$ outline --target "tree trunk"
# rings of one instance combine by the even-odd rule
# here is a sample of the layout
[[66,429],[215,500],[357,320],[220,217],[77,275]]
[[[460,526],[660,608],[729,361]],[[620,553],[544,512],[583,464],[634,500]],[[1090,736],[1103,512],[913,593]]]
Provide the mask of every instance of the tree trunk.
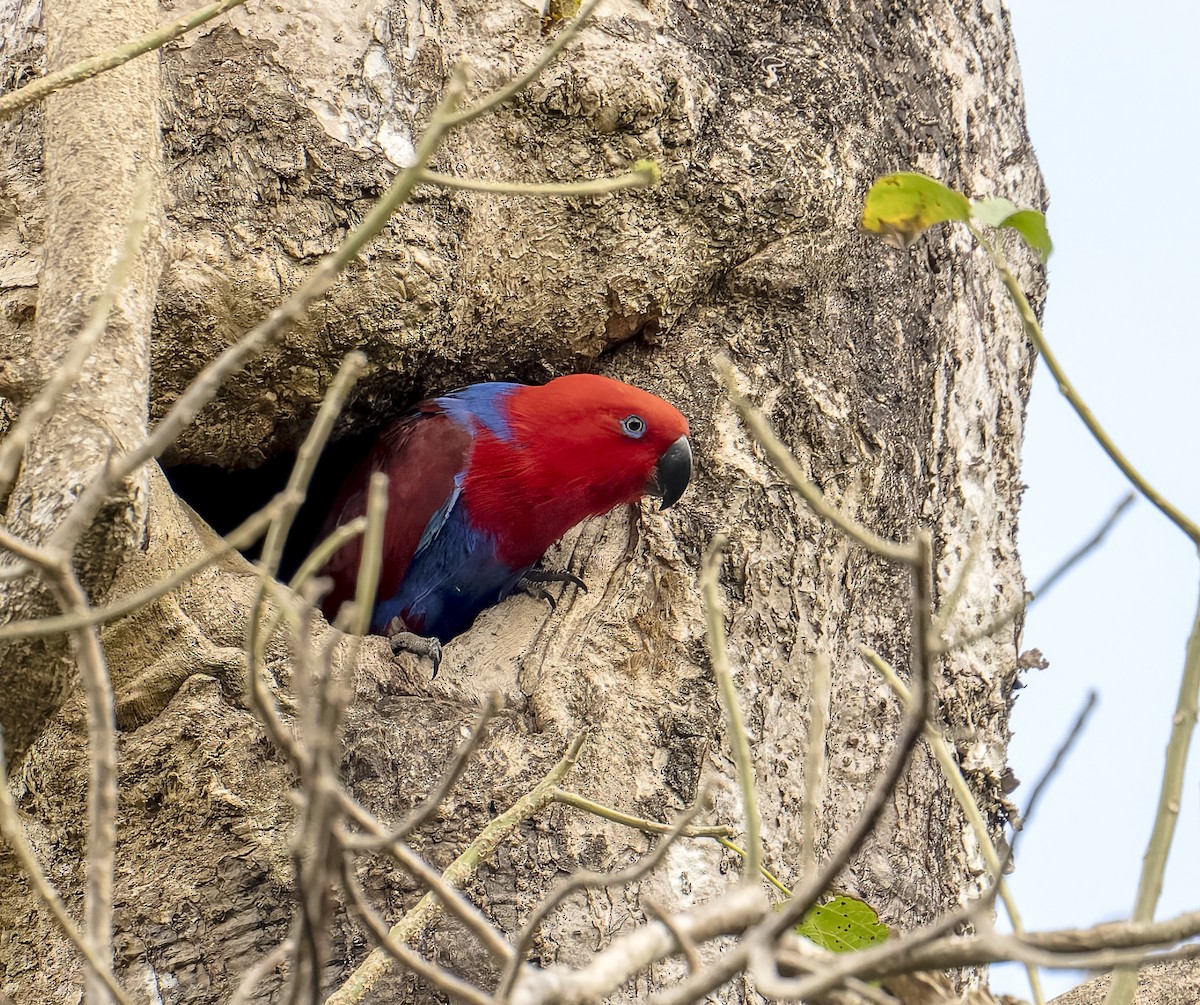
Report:
[[[513,103],[451,135],[432,167],[455,175],[526,181],[603,177],[646,157],[662,165],[663,183],[648,191],[566,201],[422,190],[304,321],[230,382],[164,461],[247,467],[296,447],[345,351],[361,347],[372,363],[344,420],[346,432],[378,424],[423,394],[485,378],[537,380],[594,368],[658,392],[690,417],[698,470],[684,501],[668,512],[620,510],[571,532],[547,562],[583,575],[589,592],[565,591],[555,611],[533,598],[508,599],[447,648],[439,677],[369,639],[354,675],[341,770],[360,800],[394,823],[432,788],[487,692],[498,688],[507,704],[482,754],[417,843],[440,870],[493,815],[528,790],[584,726],[590,737],[565,787],[640,816],[667,821],[709,787],[713,820],[742,826],[736,784],[706,647],[696,573],[711,534],[724,529],[734,541],[722,575],[730,650],[752,739],[769,868],[789,886],[800,882],[807,711],[814,658],[832,661],[833,691],[815,846],[821,860],[853,821],[893,745],[901,708],[857,648],[865,643],[904,669],[911,651],[909,578],[814,517],[753,448],[709,367],[723,353],[827,498],[878,533],[900,539],[931,530],[941,596],[970,552],[974,558],[948,634],[970,631],[1009,609],[1024,593],[1015,545],[1021,438],[1031,359],[998,280],[959,230],[895,253],[858,228],[863,196],[879,174],[918,169],[978,197],[1004,195],[1025,206],[1045,200],[1028,137],[1007,14],[999,3],[706,2],[609,0],[575,44]],[[292,290],[319,256],[335,247],[409,156],[457,58],[469,60],[472,96],[499,86],[532,63],[545,44],[537,9],[522,2],[379,3],[247,6],[162,54],[171,244],[155,307],[150,418],[160,417],[201,367]],[[288,933],[294,776],[242,703],[243,645],[255,578],[235,556],[103,634],[121,722],[116,975],[168,1003],[224,1001],[245,969]],[[984,863],[930,755],[920,747],[875,833],[837,882],[903,930],[936,917],[981,886]],[[506,932],[514,932],[560,872],[621,867],[648,846],[644,835],[561,806],[545,811],[497,851],[466,892]],[[934,686],[947,733],[997,834],[1010,810],[1002,789],[1018,634],[1012,627],[947,658]],[[681,842],[651,880],[571,898],[547,922],[532,952],[541,963],[579,962],[644,920],[647,897],[670,909],[704,901],[731,882],[739,862],[712,842]],[[72,907],[80,901],[87,739],[78,698],[47,723],[16,774],[15,790],[39,854]],[[79,963],[7,857],[0,855],[0,963],[16,1003],[69,1000]],[[43,221],[61,193],[37,183],[28,149],[40,117],[31,111],[5,137],[9,211],[0,222],[6,347],[23,345],[30,329],[28,284]],[[157,470],[149,476],[146,540],[96,602],[143,588],[213,543]],[[368,856],[358,870],[381,913],[397,918],[421,893],[394,865]],[[371,945],[362,925],[338,911],[323,986],[337,988]],[[485,980],[492,964],[449,923],[420,945],[469,979]],[[684,972],[675,962],[641,972],[615,999],[638,1000]],[[398,975],[375,1001],[428,1001],[429,991]],[[284,693],[292,686],[290,647],[277,640],[267,659]],[[261,1000],[279,1000],[282,975],[264,981]],[[753,998],[740,977],[719,1000]],[[37,649],[15,671],[39,671]]]

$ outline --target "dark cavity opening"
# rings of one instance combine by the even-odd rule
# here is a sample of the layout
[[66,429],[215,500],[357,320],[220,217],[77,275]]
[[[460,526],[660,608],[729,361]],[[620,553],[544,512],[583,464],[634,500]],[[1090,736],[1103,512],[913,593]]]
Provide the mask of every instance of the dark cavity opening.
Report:
[[[216,466],[186,463],[165,468],[164,472],[174,491],[198,513],[218,534],[226,535],[267,504],[285,488],[296,459],[296,453],[283,453],[252,469],[231,470]],[[367,434],[347,437],[326,447],[311,478],[305,502],[298,513],[286,543],[278,578],[286,583],[312,548],[344,482],[358,462],[364,457],[378,431]],[[260,557],[262,538],[243,552],[252,561]]]

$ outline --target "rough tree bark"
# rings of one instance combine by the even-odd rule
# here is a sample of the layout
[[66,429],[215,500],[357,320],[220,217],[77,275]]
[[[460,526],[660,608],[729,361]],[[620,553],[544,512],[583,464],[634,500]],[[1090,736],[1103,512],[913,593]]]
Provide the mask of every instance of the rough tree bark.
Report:
[[[905,539],[921,526],[933,531],[941,591],[972,546],[977,554],[952,631],[971,629],[1010,607],[1024,592],[1015,544],[1021,434],[1031,358],[999,285],[960,233],[895,254],[857,229],[863,194],[880,173],[919,169],[973,194],[1042,203],[1006,13],[998,1],[895,4],[849,0],[610,1],[567,54],[510,106],[452,136],[432,166],[454,174],[530,181],[601,176],[651,157],[664,169],[658,189],[586,200],[539,201],[423,190],[307,320],[231,382],[164,460],[249,467],[296,445],[344,351],[361,347],[372,361],[345,428],[376,425],[424,392],[491,377],[535,380],[592,367],[661,392],[691,418],[699,470],[686,498],[668,513],[620,511],[571,533],[552,558],[587,578],[589,593],[566,595],[555,613],[528,597],[506,601],[450,646],[436,681],[424,666],[391,662],[378,639],[365,647],[345,738],[344,772],[367,805],[393,821],[428,790],[487,690],[499,688],[509,705],[479,763],[422,837],[422,851],[443,867],[488,816],[527,789],[583,725],[591,737],[569,787],[641,815],[666,820],[709,783],[718,820],[740,822],[704,641],[695,570],[711,533],[728,529],[735,543],[724,574],[731,648],[754,744],[770,867],[787,883],[798,878],[809,667],[820,652],[833,661],[834,691],[817,847],[822,856],[854,817],[891,745],[899,707],[855,649],[865,642],[902,667],[910,650],[908,578],[814,519],[754,451],[710,373],[709,360],[724,352],[828,497],[880,533]],[[470,61],[474,93],[499,85],[530,63],[543,44],[537,9],[524,2],[374,3],[255,4],[163,53],[161,115],[171,240],[153,311],[151,416],[160,416],[203,363],[262,317],[355,222],[410,152],[455,59]],[[288,929],[292,777],[241,700],[242,649],[253,578],[241,559],[226,561],[104,635],[122,723],[117,975],[168,1002],[216,1002]],[[875,835],[839,882],[902,929],[930,919],[977,889],[983,862],[931,759],[920,750]],[[70,902],[79,900],[86,734],[77,697],[48,723],[11,681],[47,670],[42,649],[14,656],[0,702],[41,734],[18,770],[17,789],[36,846]],[[467,891],[502,928],[513,930],[558,872],[623,864],[647,846],[641,835],[556,807],[507,844]],[[1009,809],[1001,788],[1018,648],[1012,628],[946,660],[936,697],[977,795],[998,830]],[[40,112],[4,132],[6,210],[0,223],[4,355],[31,339],[33,284],[53,267],[50,218],[65,194],[39,172]],[[535,949],[542,962],[582,959],[642,917],[645,895],[671,907],[703,900],[727,880],[735,861],[711,844],[680,844],[658,876],[633,888],[573,899],[551,919]],[[0,967],[16,1002],[72,1000],[76,960],[0,851]],[[144,548],[123,560],[97,601],[141,588],[210,544],[211,534],[151,471]],[[367,948],[362,927],[338,914],[325,985],[334,988]],[[395,917],[417,896],[412,883],[381,863],[360,877],[384,912]],[[447,925],[424,948],[469,976],[489,966]],[[642,973],[621,998],[638,998],[682,972],[673,964]],[[426,1000],[428,993],[399,976],[377,1000]],[[4,69],[10,83],[40,44],[35,32]],[[289,650],[278,642],[268,660],[286,688]],[[738,981],[720,1000],[754,996]]]

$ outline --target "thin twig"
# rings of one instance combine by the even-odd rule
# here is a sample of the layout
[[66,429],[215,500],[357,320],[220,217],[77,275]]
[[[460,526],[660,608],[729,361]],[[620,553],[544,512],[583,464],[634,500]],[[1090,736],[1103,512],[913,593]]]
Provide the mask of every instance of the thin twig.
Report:
[[[979,806],[945,737],[933,722],[927,721],[923,729],[923,734],[979,844],[982,855],[1015,932],[1020,935],[1025,931],[1023,920],[1009,886],[1003,877],[1005,867],[996,849]],[[898,698],[907,705],[912,699],[909,690],[889,663],[868,646],[860,645],[859,650],[884,678]],[[1036,967],[1026,966],[1027,975],[1035,1005],[1044,1005],[1045,995]]]
[[363,539],[354,597],[354,613],[351,619],[351,634],[361,637],[367,633],[372,622],[383,558],[383,541],[388,500],[388,476],[382,472],[374,472],[368,481],[367,504],[368,525]]
[[451,763],[444,771],[438,783],[423,800],[394,831],[364,837],[349,834],[342,843],[354,850],[372,849],[402,841],[439,809],[469,764],[472,757],[487,734],[487,726],[500,707],[502,699],[498,692],[492,691],[488,696],[477,720],[469,735],[457,749]]
[[140,610],[153,601],[170,592],[208,567],[236,550],[244,550],[260,538],[281,510],[284,502],[282,493],[224,537],[211,549],[152,585],[103,606],[90,608],[85,616],[59,615],[0,626],[0,640],[22,637],[38,637],[58,634],[90,625],[105,624]]
[[372,952],[381,951],[431,985],[439,989],[452,998],[473,1005],[494,1005],[494,999],[445,970],[430,963],[392,936],[386,923],[370,904],[354,873],[348,852],[341,857],[342,883],[355,907],[380,947]]
[[913,628],[912,699],[906,706],[892,757],[843,843],[826,863],[820,875],[805,883],[782,908],[770,926],[776,936],[799,923],[847,864],[873,829],[880,813],[890,799],[928,719],[932,693],[931,683],[934,661],[932,630],[932,546],[928,531],[918,531],[914,541],[918,563],[913,569]]
[[289,936],[245,972],[228,1005],[245,1005],[250,999],[258,985],[270,972],[282,964],[292,952],[295,940]]
[[0,729],[0,833],[15,856],[27,881],[59,929],[80,954],[86,967],[100,980],[119,1005],[132,1005],[132,1001],[118,982],[108,963],[101,957],[75,924],[53,884],[48,879],[27,836],[17,807],[11,793],[3,748],[3,731]]
[[1085,542],[1057,565],[1034,593],[1027,593],[1008,609],[978,628],[954,639],[938,641],[940,655],[970,646],[994,634],[1009,625],[1037,601],[1041,600],[1068,570],[1083,559],[1100,545],[1136,496],[1127,495],[1117,505],[1097,531]]
[[[792,897],[792,891],[784,884],[764,865],[760,865],[759,874],[786,897]],[[731,840],[721,836],[713,837],[720,846],[734,853],[744,860],[747,856],[747,851]]]
[[[634,816],[587,799],[575,793],[560,789],[554,793],[554,800],[561,804],[571,806],[613,822],[649,833],[662,834],[671,832],[671,825]],[[720,845],[745,860],[748,852],[730,839],[733,829],[727,825],[686,826],[681,833],[681,837],[713,839]],[[791,896],[791,891],[762,864],[759,868],[760,875],[779,890],[785,896]]]
[[736,372],[727,360],[719,359],[716,363],[717,370],[735,407],[753,438],[763,449],[776,467],[794,489],[818,516],[842,530],[845,534],[874,554],[913,567],[918,560],[914,547],[883,538],[847,516],[826,500],[823,494],[806,476],[789,449],[778,437],[763,414],[741,394],[738,388]]
[[[338,860],[342,857],[335,834],[338,818],[336,758],[337,722],[322,715],[326,688],[331,680],[332,646],[338,642],[329,638],[315,661],[311,635],[312,618],[300,617],[295,627],[292,661],[299,710],[299,750],[300,813],[291,846],[297,909],[296,920],[297,929],[290,974],[288,1001],[295,1005],[306,995],[310,1005],[317,1005],[320,994],[320,979],[328,953],[328,928],[334,905],[331,894]],[[276,562],[281,544],[277,541],[266,562]],[[298,459],[297,469],[305,465]],[[302,483],[297,490],[303,494]]]
[[[665,834],[671,831],[672,825],[631,815],[595,802],[572,792],[558,788],[553,795],[554,801],[582,810],[607,820],[649,833]],[[732,835],[732,828],[726,825],[703,825],[685,827],[683,837],[701,837],[718,839]]]
[[[70,638],[84,691],[88,732],[88,830],[84,905],[85,935],[97,956],[111,967],[112,942],[114,865],[118,792],[115,702],[98,628],[93,624],[72,631]],[[65,613],[83,616],[88,612],[87,597],[73,569],[50,577],[50,584]]]
[[1009,853],[1011,857],[1017,840],[1031,818],[1050,782],[1058,773],[1074,745],[1082,734],[1088,720],[1098,700],[1098,693],[1094,689],[1089,691],[1084,703],[1074,720],[1067,734],[1056,750],[1050,762],[1034,786],[1021,819],[1021,828],[1014,833],[1013,840]]
[[[297,769],[303,771],[306,755],[284,725],[275,703],[264,682],[259,666],[264,662],[266,647],[278,624],[278,612],[266,619],[265,604],[268,593],[274,592],[273,580],[293,518],[305,496],[317,461],[348,395],[366,362],[361,353],[349,353],[329,387],[290,473],[282,508],[269,528],[261,557],[257,565],[259,581],[247,630],[247,699],[262,721],[276,747],[287,755]],[[368,506],[368,522],[372,512]]]
[[725,636],[724,613],[720,595],[719,578],[722,554],[728,543],[726,535],[717,533],[711,540],[702,563],[700,582],[705,614],[709,652],[724,707],[732,752],[740,790],[746,834],[746,881],[756,881],[762,865],[761,828],[755,786],[755,775],[748,737],[730,667]]
[[[788,999],[793,997],[791,993],[798,979],[785,977],[780,972],[780,965],[786,961],[786,965],[802,972],[823,974],[831,960],[837,958],[833,954],[818,952],[803,954],[772,954],[765,944],[757,944],[751,953],[747,969],[759,994],[771,999]],[[876,1005],[900,1005],[897,999],[878,988],[851,977],[842,977],[838,983]]]
[[331,556],[352,540],[365,532],[367,525],[367,516],[363,515],[340,525],[313,549],[301,564],[287,585],[294,591],[299,591],[307,582],[312,577],[322,570]]
[[447,116],[447,125],[451,127],[465,124],[514,98],[539,77],[543,70],[550,65],[584,26],[601,0],[590,0],[579,11],[576,17],[562,28],[557,37],[542,53],[536,62],[524,73],[506,85],[470,105]]
[[1033,592],[1033,596],[1027,607],[1043,598],[1063,576],[1101,544],[1126,511],[1136,500],[1136,493],[1127,493],[1117,504],[1093,535],[1066,558],[1041,582]]
[[229,10],[246,2],[246,0],[221,0],[187,16],[160,27],[138,39],[128,42],[101,55],[82,60],[70,66],[32,81],[21,88],[0,98],[0,119],[39,100],[58,90],[81,82],[161,47],[168,42]]
[[91,521],[114,485],[167,448],[215,395],[226,379],[243,368],[255,355],[275,341],[306,314],[308,307],[326,294],[342,271],[387,224],[394,211],[408,199],[420,178],[420,174],[454,123],[452,116],[465,90],[465,73],[462,67],[455,67],[443,98],[417,145],[412,164],[398,174],[390,187],[337,249],[323,258],[296,291],[244,336],[205,366],[179,397],[143,442],[111,460],[102,474],[88,486],[52,538],[54,544],[71,545]]
[[[0,527],[0,547],[8,551],[29,563],[51,571],[64,569],[68,560],[68,553],[62,549],[52,545],[36,545]],[[5,574],[24,574],[24,570],[5,568]]]
[[672,826],[670,832],[663,836],[653,851],[623,870],[607,873],[578,869],[562,881],[540,901],[531,913],[518,937],[515,951],[497,985],[496,997],[503,1001],[509,997],[535,937],[546,917],[567,897],[578,890],[603,886],[619,888],[637,881],[661,864],[671,847],[698,813],[706,795],[701,793],[696,803],[680,815]]
[[[552,801],[556,787],[574,764],[587,735],[584,731],[575,738],[562,758],[531,790],[519,799],[505,812],[491,820],[479,835],[441,875],[442,882],[452,888],[461,887],[489,857],[497,845],[516,829],[520,823]],[[325,1005],[349,1005],[360,1002],[388,968],[391,959],[383,950],[373,950],[327,1001]],[[431,922],[438,910],[439,900],[432,894],[427,894],[390,929],[389,935],[397,943],[409,942]]]
[[430,893],[448,912],[456,918],[471,932],[497,963],[507,965],[516,957],[513,948],[499,930],[452,884],[430,866],[404,842],[396,841],[386,846],[385,850],[394,857],[399,864],[429,889]]
[[816,834],[818,815],[822,804],[827,763],[826,740],[829,720],[832,683],[831,666],[827,653],[818,652],[812,662],[809,682],[808,725],[804,756],[803,799],[801,820],[800,875],[813,875],[817,866],[816,847]]
[[[1122,957],[1145,964],[1181,954],[1163,953],[1153,957],[1144,955],[1149,947],[1171,945],[1200,934],[1200,912],[1191,912],[1160,923],[1107,923],[1090,929],[1007,935],[991,932],[969,936],[943,935],[931,942],[923,929],[853,954],[839,954],[825,972],[797,980],[788,990],[787,997],[808,998],[820,996],[851,973],[860,979],[873,980],[920,970],[941,970],[1015,960],[1058,969],[1110,968]],[[1184,947],[1182,956],[1200,955],[1200,943]]]
[[[593,955],[588,963],[578,968],[560,965],[542,969],[528,968],[523,970],[508,1005],[534,1005],[538,1003],[599,1001],[608,997],[640,970],[676,952],[677,937],[662,923],[650,923],[616,937],[605,947]],[[675,916],[674,926],[697,945],[723,935],[736,935],[771,912],[760,884],[737,883],[721,896]],[[672,997],[679,997],[674,993],[701,975],[692,975],[671,989]],[[693,1003],[701,999],[688,997],[679,1000]],[[736,948],[720,961],[737,954]],[[655,1002],[661,997],[657,994],[648,1001]]]
[[914,541],[917,564],[913,569],[914,591],[913,699],[906,707],[893,754],[847,836],[826,863],[819,875],[810,878],[792,894],[791,899],[745,934],[740,943],[700,973],[688,977],[675,987],[652,996],[651,1005],[684,1005],[696,1001],[731,979],[746,967],[756,944],[772,944],[784,933],[800,922],[851,859],[873,828],[880,814],[890,799],[927,721],[931,690],[929,684],[934,656],[932,636],[932,545],[929,533],[921,530]]
[[259,563],[272,577],[276,572],[296,514],[304,500],[318,460],[326,445],[347,398],[368,362],[364,353],[355,351],[346,355],[328,389],[293,464],[283,495],[284,504],[268,531]]
[[482,193],[540,197],[555,196],[578,198],[606,194],[624,190],[644,188],[655,185],[661,176],[655,164],[647,163],[621,175],[571,182],[527,183],[508,181],[496,181],[448,175],[436,171],[426,170],[422,172],[421,182],[439,187]]
[[[36,397],[25,407],[0,444],[0,498],[6,496],[18,472],[21,459],[30,439],[56,407],[65,391],[75,384],[98,339],[105,331],[109,315],[137,257],[146,230],[154,188],[153,171],[143,170],[136,180],[123,241],[104,288],[91,306],[86,320]],[[7,98],[0,98],[1,107]]]
[[678,949],[685,959],[689,973],[694,973],[701,968],[701,960],[695,942],[674,920],[670,913],[651,897],[642,895],[641,904],[643,912],[650,920],[662,923],[670,932],[675,939]]
[[[1198,604],[1192,629],[1188,639],[1184,666],[1168,744],[1158,804],[1151,835],[1145,852],[1131,921],[1143,923],[1151,921],[1162,889],[1162,883],[1181,804],[1183,785],[1191,740],[1196,727],[1200,692],[1200,604]],[[1104,1005],[1128,1005],[1136,987],[1136,974],[1129,970],[1119,970],[1115,974]]]
[[1200,547],[1200,527],[1192,521],[1171,503],[1135,469],[1101,425],[1078,393],[1049,347],[1035,314],[1019,283],[1009,268],[1001,249],[988,238],[979,227],[967,221],[968,228],[992,261],[1020,317],[1026,336],[1032,343],[1057,383],[1060,392],[1067,400],[1097,442],[1135,488],[1196,544]]

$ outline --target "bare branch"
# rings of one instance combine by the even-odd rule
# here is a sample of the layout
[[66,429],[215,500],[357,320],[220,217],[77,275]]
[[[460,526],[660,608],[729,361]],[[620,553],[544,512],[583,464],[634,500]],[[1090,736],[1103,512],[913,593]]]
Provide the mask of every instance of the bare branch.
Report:
[[652,1005],[686,1005],[703,997],[744,969],[757,945],[772,945],[783,934],[800,922],[851,859],[873,828],[879,815],[890,798],[927,720],[931,691],[929,685],[934,657],[932,633],[932,546],[929,533],[921,530],[914,541],[914,551],[920,560],[913,569],[914,593],[913,700],[907,706],[892,756],[864,805],[850,832],[825,865],[820,874],[809,879],[794,892],[790,900],[747,932],[739,945],[701,972],[690,976],[674,988],[657,994],[651,999]]
[[1056,750],[1049,764],[1033,787],[1025,811],[1022,815],[1021,827],[1014,835],[1013,846],[1017,838],[1027,825],[1049,784],[1061,768],[1075,743],[1082,734],[1088,719],[1097,702],[1098,694],[1094,689],[1088,692],[1088,696],[1064,739]]
[[86,968],[100,980],[118,1005],[132,1005],[132,1001],[118,982],[106,961],[75,925],[57,891],[44,872],[34,850],[29,842],[16,805],[11,793],[3,748],[3,734],[0,730],[0,832],[20,864],[25,877],[53,920],[82,957]]
[[[1200,692],[1200,603],[1198,605],[1186,650],[1184,667],[1169,739],[1155,820],[1144,858],[1133,913],[1132,922],[1151,922],[1161,892],[1162,882],[1180,808],[1184,778],[1190,745],[1196,727]],[[1115,973],[1104,1005],[1125,1005],[1130,1000],[1136,984],[1135,975],[1128,971],[1120,971]]]
[[1124,514],[1136,500],[1135,493],[1128,493],[1117,504],[1091,537],[1068,556],[1041,582],[1033,592],[1033,598],[1029,601],[1029,605],[1035,603],[1051,590],[1058,581],[1102,543]]
[[384,529],[388,500],[387,490],[388,476],[381,472],[375,472],[369,479],[367,497],[367,529],[364,536],[355,587],[354,612],[351,618],[351,633],[356,636],[363,636],[370,628],[383,558],[382,552]]
[[[1200,527],[1167,500],[1132,464],[1119,449],[1073,386],[1045,339],[1040,325],[1019,283],[1009,268],[999,245],[992,242],[979,227],[968,221],[966,225],[993,263],[1020,317],[1026,335],[1055,380],[1059,389],[1099,445],[1135,488],[1196,544],[1200,547]],[[1111,991],[1108,1000],[1111,1005],[1115,1001]]]
[[[646,832],[662,834],[669,833],[672,829],[671,825],[634,816],[589,800],[577,794],[558,788],[553,795],[554,801],[591,813],[604,819]],[[732,834],[732,828],[726,825],[686,826],[681,836],[688,837],[726,838]]]
[[1044,598],[1046,594],[1066,573],[1100,545],[1136,497],[1131,494],[1121,500],[1094,534],[1061,562],[1038,587],[1036,592],[1027,593],[1015,604],[980,627],[955,639],[939,641],[939,652],[943,654],[967,647],[992,635],[1009,625],[1036,602]]
[[912,699],[907,706],[891,759],[870,795],[850,833],[817,877],[805,883],[778,913],[770,927],[776,936],[798,924],[851,859],[871,831],[905,769],[928,716],[934,660],[932,632],[932,547],[929,532],[920,530],[914,539],[915,551],[920,560],[913,569],[914,589]]
[[[86,321],[36,397],[25,407],[0,444],[0,498],[6,496],[17,474],[21,458],[30,439],[57,404],[64,391],[76,382],[99,337],[104,333],[113,304],[128,278],[146,231],[153,194],[154,174],[144,169],[138,177],[134,191],[123,243],[119,250],[105,286],[90,308]],[[5,98],[0,98],[1,109]]]
[[[923,728],[923,734],[979,844],[982,855],[1015,932],[1019,935],[1025,931],[1022,918],[1009,886],[1003,877],[1005,868],[993,842],[986,822],[960,768],[958,761],[941,731],[933,722],[927,721]],[[859,650],[881,674],[893,691],[906,705],[911,702],[911,694],[889,663],[868,646],[860,645]],[[1045,998],[1039,975],[1033,966],[1027,966],[1027,973],[1035,1005],[1043,1005]]]
[[842,530],[845,534],[872,553],[913,568],[920,559],[913,545],[903,545],[879,536],[847,516],[826,500],[821,492],[806,476],[790,451],[774,432],[765,416],[742,395],[738,387],[736,371],[727,360],[718,359],[716,368],[730,398],[754,440],[763,449],[797,494],[801,496],[816,515]]
[[462,125],[511,100],[538,78],[544,69],[550,65],[585,25],[601,0],[588,0],[574,19],[563,27],[558,36],[543,52],[535,63],[524,73],[510,83],[470,105],[449,115],[447,119],[447,126]]
[[355,875],[348,855],[342,857],[342,880],[351,900],[379,945],[379,950],[429,983],[438,988],[454,999],[473,1005],[494,1005],[494,999],[439,967],[433,965],[399,941],[389,931],[388,926],[369,903]]
[[[40,547],[0,527],[0,547],[16,555],[27,563],[49,570],[59,570],[65,567],[68,555],[61,549],[50,547]],[[25,574],[25,570],[5,567],[6,574]]]
[[618,191],[650,187],[659,181],[660,174],[656,165],[646,162],[621,175],[573,182],[551,183],[527,183],[499,180],[490,180],[453,176],[429,170],[422,171],[421,182],[439,187],[483,193],[543,197],[550,196],[573,197],[578,198],[612,193]]
[[[97,626],[89,625],[71,632],[71,642],[85,693],[88,730],[88,835],[86,857],[85,909],[85,935],[96,955],[111,967],[114,863],[118,790],[115,704],[107,666]],[[88,610],[87,598],[73,569],[51,577],[51,585],[65,612],[84,617]],[[103,992],[93,987],[93,999]]]
[[112,486],[166,449],[212,398],[225,380],[243,368],[255,355],[275,341],[305,314],[310,305],[325,295],[339,274],[386,225],[394,211],[408,199],[424,168],[454,123],[450,117],[460,101],[465,88],[464,72],[460,66],[452,75],[444,96],[414,152],[413,164],[398,174],[391,186],[338,248],[321,260],[297,290],[261,322],[203,368],[142,443],[110,461],[103,474],[86,489],[55,535],[56,543],[72,543],[91,521]]
[[285,962],[294,949],[294,937],[289,936],[245,972],[228,1005],[245,1005],[254,993],[259,983],[273,970]]
[[[678,941],[671,929],[659,922],[653,922],[614,939],[584,967],[577,969],[559,965],[538,970],[530,968],[522,971],[509,1001],[510,1005],[536,1005],[553,1002],[583,1002],[603,999],[621,987],[633,974],[675,952]],[[699,944],[719,936],[739,934],[771,911],[759,884],[738,883],[718,899],[676,915],[673,926],[694,943]],[[660,995],[649,1000],[656,1003]]]
[[[803,973],[812,972],[823,974],[828,962],[837,957],[822,951],[787,954],[783,952],[772,954],[763,944],[757,944],[750,955],[748,970],[757,991],[768,998],[788,999],[794,997],[791,992],[799,982],[793,978],[786,978],[780,972],[780,964]],[[897,999],[883,991],[855,978],[846,977],[839,980],[840,984],[875,1005],[900,1005]]]
[[[191,562],[177,569],[153,585],[125,596],[104,606],[90,608],[85,615],[58,615],[0,626],[0,639],[37,637],[58,634],[90,625],[105,624],[140,610],[148,604],[170,592],[209,566],[235,551],[247,548],[260,538],[284,506],[284,495],[280,494],[223,538],[213,547]],[[360,525],[356,523],[347,537],[362,532],[366,520]]]
[[675,922],[673,916],[652,898],[648,896],[642,896],[641,903],[643,912],[650,920],[660,922],[670,931],[676,942],[678,950],[685,958],[689,973],[694,973],[700,969],[701,961],[696,944],[688,934],[679,926]]
[[[671,847],[698,813],[706,795],[702,792],[697,803],[680,815],[667,834],[662,838],[652,852],[625,869],[611,873],[603,873],[586,870],[578,870],[558,884],[537,906],[527,920],[518,938],[516,949],[499,982],[496,995],[501,1001],[509,997],[516,982],[533,940],[545,919],[564,899],[580,889],[603,886],[621,887],[637,881],[660,864]],[[686,944],[686,934],[680,939],[680,930],[673,926],[667,926],[680,943],[681,950]]]
[[762,865],[761,829],[755,789],[755,776],[748,738],[730,668],[725,639],[724,616],[718,581],[722,554],[728,540],[724,534],[715,534],[712,539],[702,564],[700,581],[704,604],[709,650],[728,725],[729,737],[741,792],[743,812],[747,836],[746,881],[755,882]]
[[402,841],[438,810],[469,764],[474,753],[487,735],[487,726],[501,705],[501,695],[493,690],[488,696],[477,721],[467,738],[457,749],[450,765],[443,773],[439,783],[394,831],[366,838],[348,835],[342,842],[345,846],[354,850],[375,849]]
[[307,582],[312,577],[323,569],[329,558],[354,538],[363,534],[367,526],[366,515],[352,519],[344,524],[339,525],[334,531],[314,548],[304,560],[289,582],[289,588],[298,592]]
[[[350,391],[365,365],[365,358],[359,353],[349,353],[344,360],[329,388],[294,463],[283,498],[283,505],[269,528],[261,559],[258,564],[259,582],[247,631],[247,666],[246,685],[248,702],[262,721],[275,745],[289,757],[298,770],[303,771],[306,760],[304,752],[285,727],[260,672],[266,647],[278,624],[278,612],[267,617],[264,607],[267,595],[275,590],[272,578],[277,569],[293,518],[304,498],[318,458]],[[367,517],[369,527],[373,512],[369,505]],[[381,514],[374,513],[376,524],[381,523]]]
[[233,8],[244,4],[247,0],[220,0],[189,15],[161,27],[107,53],[79,61],[73,65],[39,78],[0,98],[0,118],[10,115],[58,90],[81,82],[161,47],[170,41]]
[[[574,765],[587,734],[577,735],[564,755],[533,789],[520,798],[506,811],[489,822],[480,834],[441,875],[442,882],[449,887],[460,887],[487,859],[501,841],[514,831],[520,823],[552,801],[557,786]],[[387,969],[390,957],[377,949],[371,953],[327,1001],[326,1005],[349,1005],[360,1001]],[[439,900],[432,894],[426,894],[388,933],[398,943],[409,942],[430,923],[438,910]],[[347,807],[347,812],[362,826],[370,827]],[[360,813],[369,817],[359,806]]]

